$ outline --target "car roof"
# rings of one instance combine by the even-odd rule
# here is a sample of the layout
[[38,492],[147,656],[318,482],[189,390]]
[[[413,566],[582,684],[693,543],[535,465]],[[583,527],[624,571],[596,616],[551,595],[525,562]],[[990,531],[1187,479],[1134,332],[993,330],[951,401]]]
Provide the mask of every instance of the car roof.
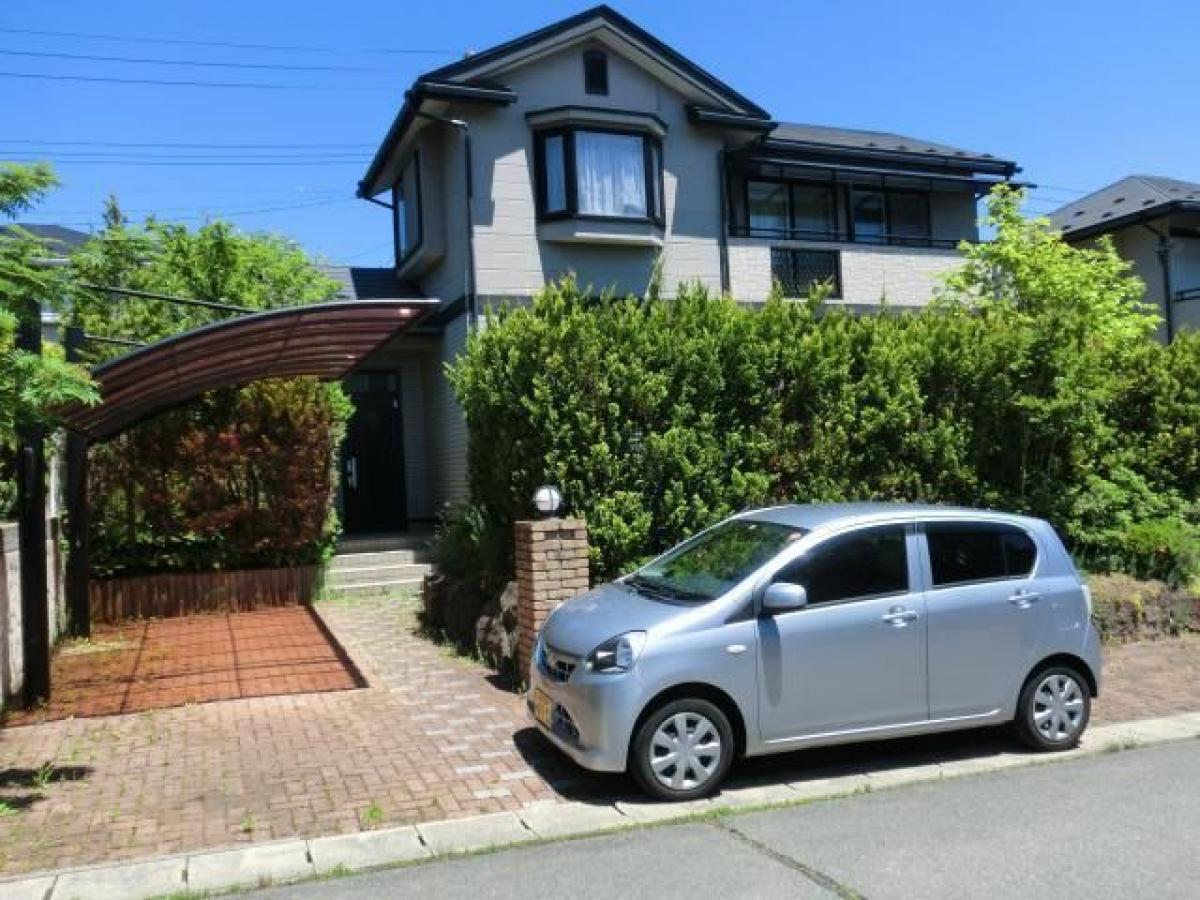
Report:
[[989,510],[944,505],[895,502],[856,502],[844,503],[791,504],[752,510],[739,514],[738,518],[775,522],[814,531],[854,524],[865,524],[875,521],[893,521],[899,518],[955,520],[986,520],[1030,524],[1038,521],[1028,517]]

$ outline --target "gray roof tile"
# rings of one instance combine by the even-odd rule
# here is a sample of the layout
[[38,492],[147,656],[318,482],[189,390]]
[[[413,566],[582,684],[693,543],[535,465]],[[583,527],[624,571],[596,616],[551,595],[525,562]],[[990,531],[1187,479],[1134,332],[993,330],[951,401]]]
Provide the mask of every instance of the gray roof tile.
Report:
[[781,123],[769,134],[769,140],[796,143],[813,144],[840,149],[897,152],[961,159],[965,162],[974,161],[1000,162],[993,154],[976,152],[924,139],[886,132],[794,123]]
[[362,267],[323,265],[319,267],[324,274],[340,283],[338,299],[351,300],[422,299],[425,297],[416,285],[396,278],[394,269],[387,267]]
[[1200,205],[1200,184],[1162,176],[1144,175],[1131,175],[1100,189],[1051,213],[1049,217],[1053,225],[1069,236],[1108,230],[1107,226],[1118,227],[1134,215],[1151,216],[1160,212],[1165,214],[1176,203],[1194,203]]

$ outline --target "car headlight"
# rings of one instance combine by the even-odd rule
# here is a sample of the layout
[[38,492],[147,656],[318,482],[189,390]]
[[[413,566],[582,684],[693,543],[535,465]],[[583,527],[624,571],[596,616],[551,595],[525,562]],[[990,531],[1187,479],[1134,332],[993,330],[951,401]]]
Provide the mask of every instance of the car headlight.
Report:
[[614,637],[597,646],[588,656],[585,662],[588,669],[599,672],[625,672],[631,669],[646,643],[646,631],[632,631]]

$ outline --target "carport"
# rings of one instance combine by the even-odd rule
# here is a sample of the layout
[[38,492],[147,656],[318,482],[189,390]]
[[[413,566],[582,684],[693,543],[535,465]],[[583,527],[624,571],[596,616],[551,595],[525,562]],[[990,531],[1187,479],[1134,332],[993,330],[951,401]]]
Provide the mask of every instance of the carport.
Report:
[[[241,386],[259,379],[307,375],[330,381],[344,378],[378,347],[422,317],[436,302],[417,299],[336,302],[269,310],[226,319],[143,346],[95,367],[92,372],[102,400],[94,406],[72,405],[55,411],[68,430],[66,453],[66,499],[68,555],[65,580],[66,602],[73,634],[86,637],[90,631],[87,472],[87,451],[90,443],[106,441],[136,423],[187,402],[212,389]],[[25,697],[29,704],[50,696],[50,647],[45,578],[29,577],[23,584]],[[31,573],[46,572],[44,467],[39,436],[22,447],[21,539],[24,569]],[[89,339],[81,331],[67,334],[68,350]],[[182,298],[167,298],[207,306],[223,306]],[[246,312],[225,304],[226,311]]]

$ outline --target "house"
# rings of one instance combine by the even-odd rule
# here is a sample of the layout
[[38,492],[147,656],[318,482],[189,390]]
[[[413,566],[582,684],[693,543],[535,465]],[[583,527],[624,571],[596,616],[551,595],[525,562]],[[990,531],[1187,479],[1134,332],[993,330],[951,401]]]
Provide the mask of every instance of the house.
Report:
[[1162,319],[1158,337],[1169,342],[1181,328],[1200,328],[1200,184],[1159,176],[1133,174],[1054,211],[1049,218],[1069,243],[1086,246],[1109,234],[1118,253],[1133,266],[1133,270],[1146,284],[1145,302],[1156,306]]
[[[414,291],[440,301],[439,312],[385,349],[349,386],[361,404],[376,410],[374,432],[363,413],[351,424],[346,476],[348,531],[398,529],[466,496],[466,429],[443,373],[488,305],[529,298],[547,282],[569,272],[594,291],[643,294],[659,262],[666,295],[680,282],[697,282],[750,303],[765,300],[777,280],[787,297],[804,297],[814,282],[829,283],[832,302],[858,307],[923,304],[930,298],[938,274],[959,263],[958,243],[977,239],[977,199],[998,182],[1010,179],[1019,167],[995,156],[894,134],[778,122],[768,111],[610,8],[600,6],[422,75],[416,80],[357,188],[360,197],[388,210],[395,260],[382,280],[358,269],[345,272],[346,296],[358,295],[355,281],[375,295]],[[373,511],[363,520],[350,512],[357,492]],[[404,486],[384,485],[403,470]],[[404,459],[382,452],[383,445],[396,447]]]
[[[53,266],[63,266],[67,264],[69,256],[85,244],[92,236],[88,233],[65,226],[50,224],[17,223],[0,227],[0,234],[12,234],[19,230],[41,241],[46,251],[45,264]],[[60,318],[57,312],[49,308],[42,308],[42,328],[44,340],[60,343]]]

